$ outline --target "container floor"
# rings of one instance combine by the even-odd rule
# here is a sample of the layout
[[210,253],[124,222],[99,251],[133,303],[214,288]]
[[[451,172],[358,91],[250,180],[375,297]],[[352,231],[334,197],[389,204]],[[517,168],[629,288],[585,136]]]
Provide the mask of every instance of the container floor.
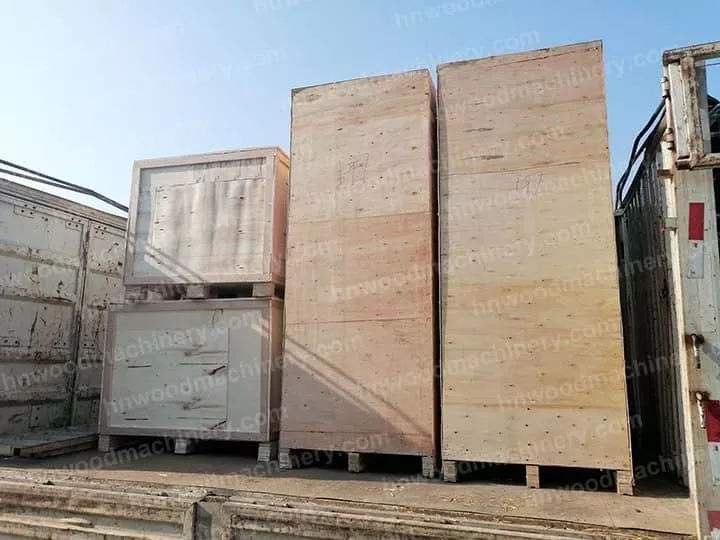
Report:
[[399,505],[418,508],[449,510],[515,518],[530,518],[689,535],[694,533],[694,522],[690,500],[683,490],[658,482],[641,485],[633,498],[610,492],[578,491],[563,489],[529,489],[522,485],[475,479],[455,484],[448,484],[438,480],[424,480],[417,474],[377,472],[349,473],[336,463],[314,468],[280,471],[276,463],[259,465],[246,451],[244,456],[226,452],[185,455],[148,452],[148,448],[136,447],[136,449],[105,454],[97,451],[86,451],[73,454],[36,460],[5,458],[0,461],[0,478],[6,480],[59,481],[125,482],[135,485],[165,486],[175,488],[202,487],[225,491],[236,491]]

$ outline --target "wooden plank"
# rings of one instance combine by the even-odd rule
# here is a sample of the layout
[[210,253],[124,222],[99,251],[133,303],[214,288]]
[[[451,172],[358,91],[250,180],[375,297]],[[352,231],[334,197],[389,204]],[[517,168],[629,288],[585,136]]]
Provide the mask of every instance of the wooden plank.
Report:
[[434,372],[433,243],[435,189],[431,158],[434,150],[433,85],[426,70],[355,80],[294,90],[292,110],[292,160],[287,259],[286,318],[282,395],[283,415],[279,445],[286,449],[330,449],[366,453],[397,453],[430,456],[434,455]]
[[283,237],[286,226],[283,198],[287,188],[276,184],[286,182],[288,164],[281,150],[275,147],[136,162],[130,208],[129,241],[124,281],[128,285],[153,285],[171,283],[202,284],[282,280],[284,255]]
[[274,283],[284,283],[285,279],[285,265],[287,246],[287,219],[289,188],[289,160],[286,154],[282,150],[278,148],[276,154],[274,167],[275,187],[273,202],[273,217],[274,221],[277,225],[272,228],[273,234],[273,242],[274,248],[271,252],[272,256],[271,265]]
[[177,438],[174,442],[174,453],[180,455],[186,455],[194,453],[197,447],[196,442],[191,439],[181,438]]
[[278,441],[270,441],[272,442],[259,443],[258,448],[258,463],[268,463],[277,460],[278,456]]
[[540,488],[540,467],[536,465],[526,465],[526,484],[528,488]]
[[618,470],[616,473],[616,484],[617,492],[622,495],[633,495],[634,491],[633,471],[629,471]]
[[438,66],[439,108],[442,350],[443,368],[443,461],[454,460],[631,470],[627,405],[612,212],[601,43],[584,44]]
[[[270,320],[267,306],[253,310],[248,309],[243,312],[246,323],[238,326],[229,336],[228,366],[230,378],[237,387],[237,381],[241,381],[242,391],[228,389],[227,402],[227,417],[229,428],[244,432],[253,432],[267,434],[267,410],[269,406],[269,398],[264,383],[270,375],[269,358]],[[253,410],[259,412],[252,414]],[[262,415],[257,413],[263,411]]]
[[348,455],[348,471],[356,473],[364,472],[367,467],[367,455],[355,452],[349,452]]
[[87,427],[67,428],[28,432],[16,437],[0,439],[0,455],[7,456],[15,456],[36,458],[73,452],[80,448],[84,448],[90,445],[95,446],[97,439],[96,431]]
[[269,409],[269,420],[268,424],[269,432],[269,439],[274,440],[279,439],[280,423],[282,410],[282,388],[283,350],[284,328],[284,303],[280,301],[273,301],[270,312],[271,321],[270,360]]

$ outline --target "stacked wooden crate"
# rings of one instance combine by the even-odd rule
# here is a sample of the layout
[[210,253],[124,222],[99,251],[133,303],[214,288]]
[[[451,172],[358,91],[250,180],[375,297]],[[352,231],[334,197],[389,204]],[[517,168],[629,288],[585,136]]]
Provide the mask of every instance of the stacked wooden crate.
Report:
[[513,463],[526,465],[528,485],[537,487],[543,465],[616,470],[618,490],[627,493],[632,491],[632,469],[612,211],[602,53],[602,45],[597,42],[438,66],[439,110],[442,352],[442,455],[445,478],[454,481],[463,462]]
[[289,170],[287,156],[278,148],[255,149],[135,162],[124,278],[126,303],[110,310],[100,423],[101,445],[108,449],[124,442],[123,436],[163,436],[175,439],[175,452],[186,453],[197,439],[257,441],[260,445],[259,458],[266,461],[276,454],[279,416],[282,316],[281,294],[285,277],[286,208]]
[[424,474],[432,475],[436,455],[434,243],[436,190],[432,165],[435,148],[434,88],[427,70],[348,81],[294,90],[292,98],[291,153],[293,163],[289,215],[283,390],[283,412],[280,439],[281,467],[296,466],[298,449],[348,452],[350,470],[362,471],[367,454],[397,454],[421,456]]

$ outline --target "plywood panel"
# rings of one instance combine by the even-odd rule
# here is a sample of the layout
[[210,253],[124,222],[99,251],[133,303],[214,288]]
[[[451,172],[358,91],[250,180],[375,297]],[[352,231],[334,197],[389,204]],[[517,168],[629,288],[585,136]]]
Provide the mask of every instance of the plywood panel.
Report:
[[[227,283],[277,281],[283,277],[283,243],[286,219],[284,198],[287,189],[277,185],[287,182],[287,160],[281,150],[275,147],[136,162],[130,212],[131,219],[125,284],[135,285],[173,283]],[[277,199],[280,208],[274,207]]]
[[[343,444],[353,444],[345,439],[347,433],[362,438],[377,437],[372,452],[422,454],[430,452],[434,441],[431,406],[434,370],[428,359],[428,351],[432,351],[432,332],[418,333],[418,327],[430,327],[432,320],[410,319],[401,320],[353,321],[286,325],[284,380],[289,389],[284,393],[283,402],[285,414],[282,426],[283,440],[310,439],[301,433],[311,433],[315,441],[311,447],[344,450]],[[344,437],[333,437],[337,433],[342,433]]]
[[[136,369],[117,370],[114,378],[113,399],[109,404],[109,425],[119,427],[126,425],[134,427],[152,427],[160,430],[171,429],[211,429],[220,427],[226,422],[227,410],[227,378],[224,364],[184,365],[178,361],[170,361],[157,366],[135,366]],[[187,381],[203,381],[193,386],[184,386]]]
[[291,188],[289,214],[281,446],[290,447],[424,455],[434,455],[434,374],[433,241],[435,189],[432,168],[434,141],[434,89],[426,70],[298,89],[293,92]]
[[289,161],[286,155],[281,152],[277,152],[275,160],[275,171],[273,176],[276,180],[275,185],[275,190],[273,202],[273,213],[275,226],[273,228],[273,244],[274,248],[272,254],[274,258],[272,262],[273,280],[278,283],[283,283],[285,279],[285,268],[287,244],[287,219],[289,188]]
[[628,422],[611,198],[601,43],[592,43],[438,66],[439,108],[442,349],[443,375],[443,459],[630,469]]
[[268,399],[267,394],[263,392],[263,385],[268,376],[268,360],[263,352],[268,350],[267,338],[269,329],[263,326],[269,324],[267,308],[244,311],[245,323],[237,326],[230,335],[228,346],[228,375],[233,384],[242,386],[242,391],[232,391],[228,393],[228,418],[229,428],[245,432],[261,432],[265,420],[261,414],[269,405],[262,403],[263,398]]
[[[289,249],[293,282],[299,285],[293,290],[295,302],[286,308],[288,322],[329,321],[412,318],[428,310],[428,288],[432,280],[432,268],[427,261],[429,247],[428,213],[398,214],[391,219],[386,216],[341,220],[329,231],[327,222],[293,223],[293,233]],[[333,243],[334,248],[321,253],[323,244]]]

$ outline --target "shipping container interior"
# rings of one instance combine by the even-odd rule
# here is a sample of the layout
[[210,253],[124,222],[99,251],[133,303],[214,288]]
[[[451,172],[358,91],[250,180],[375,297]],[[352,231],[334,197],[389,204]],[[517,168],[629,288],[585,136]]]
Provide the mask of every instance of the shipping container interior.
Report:
[[[49,442],[69,437],[82,439],[84,446],[95,431],[99,404],[106,308],[109,302],[120,300],[122,288],[120,277],[124,249],[125,219],[0,178],[0,439],[0,456],[19,451],[17,438]],[[64,432],[68,426],[85,427]],[[40,437],[37,432],[54,430]]]
[[[669,224],[661,178],[664,173],[661,152],[664,118],[661,107],[639,151],[642,158],[629,180],[620,185],[616,222],[617,242],[634,471],[637,484],[636,497],[620,497],[602,483],[604,472],[599,473],[598,481],[574,483],[559,470],[557,478],[547,486],[555,489],[531,490],[522,485],[524,472],[496,466],[476,471],[470,480],[457,486],[417,477],[410,457],[376,462],[369,473],[359,476],[348,473],[345,458],[329,453],[322,455],[318,468],[281,472],[276,464],[257,464],[254,448],[240,443],[201,443],[195,456],[172,455],[172,440],[140,439],[128,449],[106,453],[95,450],[70,455],[50,456],[31,461],[14,457],[0,461],[0,478],[38,482],[122,482],[188,489],[195,486],[218,493],[225,491],[265,492],[398,505],[471,511],[502,516],[550,519],[687,534],[693,534],[693,508],[688,497],[688,468],[683,429],[683,407],[673,310],[669,292],[672,285],[666,254],[668,250],[664,230]],[[720,152],[720,102],[708,95],[707,104],[712,152]],[[720,170],[715,170],[715,197],[720,208]]]
[[[600,471],[598,478],[588,477],[577,483],[578,471],[567,477],[560,468],[545,486],[550,489],[530,490],[524,484],[522,472],[497,465],[477,471],[467,481],[457,485],[418,478],[416,465],[406,458],[375,462],[364,475],[348,474],[346,459],[334,454],[323,454],[318,467],[282,472],[276,463],[260,464],[255,461],[255,448],[242,443],[203,443],[195,455],[173,455],[171,440],[140,439],[133,446],[114,452],[87,451],[32,460],[13,457],[0,461],[0,478],[55,484],[75,482],[121,483],[147,485],[159,490],[200,488],[214,492],[260,492],[359,501],[416,507],[475,512],[511,518],[519,517],[688,534],[692,533],[692,506],[684,490],[668,489],[668,484],[658,485],[652,463],[667,469],[665,476],[683,479],[683,468],[670,458],[682,460],[677,439],[681,434],[674,407],[680,407],[673,385],[672,361],[655,369],[636,361],[637,376],[631,378],[633,417],[642,416],[643,424],[632,421],[634,438],[642,438],[643,444],[635,446],[637,489],[634,497],[618,496],[604,480],[610,476]],[[658,194],[646,192],[646,186],[657,173],[654,159],[649,157],[628,194],[647,205],[657,205]],[[650,347],[663,332],[661,325],[669,307],[658,300],[654,325],[640,325],[653,335],[642,334],[641,346]],[[663,266],[657,264],[652,270],[656,278],[648,289],[636,292],[645,303],[649,294],[662,295]],[[653,249],[659,258],[663,245],[640,241],[634,249]],[[648,257],[644,251],[621,259],[621,268],[626,268],[629,261]],[[637,220],[649,219],[643,212],[629,212]],[[659,340],[660,346],[670,351],[669,341]],[[638,359],[638,350],[630,358]],[[656,357],[658,352],[646,352]],[[640,224],[647,229],[647,221]]]
[[650,135],[644,157],[621,203],[617,218],[619,272],[621,285],[630,415],[639,420],[633,423],[632,436],[634,462],[636,467],[640,464],[663,463],[662,475],[681,485],[688,485],[682,422],[683,418],[679,366],[676,357],[676,333],[669,292],[672,285],[666,258],[667,248],[662,225],[665,219],[665,196],[657,171],[662,169],[660,143],[664,129],[664,119],[656,131]]
[[[684,330],[676,328],[673,277],[669,258],[670,246],[667,231],[677,226],[676,218],[668,213],[669,198],[675,195],[664,189],[663,180],[670,173],[667,156],[663,157],[663,144],[667,142],[666,112],[662,102],[648,125],[645,137],[640,136],[632,154],[638,157],[636,167],[629,166],[617,189],[616,226],[626,354],[630,415],[637,421],[631,422],[634,464],[638,485],[642,488],[644,480],[655,482],[662,478],[687,489],[690,484],[684,418],[688,404],[681,387],[680,361],[677,351],[684,345],[677,342]],[[720,92],[720,70],[705,77],[705,70],[698,70],[701,79],[699,100],[702,117],[708,126],[704,140],[706,152],[720,153],[720,102],[707,87]],[[720,207],[720,169],[715,168],[714,173],[714,195],[716,207]]]

